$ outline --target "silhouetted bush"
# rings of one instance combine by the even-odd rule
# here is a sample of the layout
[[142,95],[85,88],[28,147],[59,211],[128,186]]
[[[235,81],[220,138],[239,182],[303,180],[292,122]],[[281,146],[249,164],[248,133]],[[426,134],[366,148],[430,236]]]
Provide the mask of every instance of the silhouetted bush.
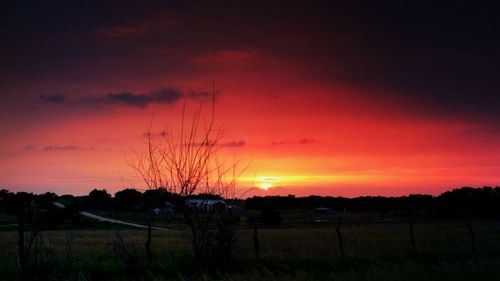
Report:
[[86,200],[85,204],[87,208],[92,209],[106,209],[110,208],[112,204],[112,200],[111,196],[107,191],[106,189],[99,190],[97,189],[93,189],[89,194],[89,195],[86,199]]
[[135,189],[134,189],[129,188],[122,190],[115,193],[114,200],[114,204],[116,209],[120,211],[131,210],[137,210],[141,208],[142,206],[142,201],[143,197],[141,192],[140,192]]
[[27,208],[35,198],[35,196],[33,193],[21,192],[13,193],[3,189],[1,194],[2,198],[1,202],[2,208],[5,212],[10,213],[19,214],[23,210]]
[[177,202],[177,197],[180,197],[179,196],[168,191],[167,189],[163,188],[159,188],[155,189],[151,189],[147,190],[143,193],[143,203],[142,207],[145,209],[161,208],[165,207],[165,202],[169,202],[173,204],[175,202]]
[[54,205],[53,203],[57,200],[58,196],[54,193],[48,192],[45,193],[40,195],[38,195],[34,197],[34,201],[33,203],[39,208],[43,208],[45,209],[54,207]]

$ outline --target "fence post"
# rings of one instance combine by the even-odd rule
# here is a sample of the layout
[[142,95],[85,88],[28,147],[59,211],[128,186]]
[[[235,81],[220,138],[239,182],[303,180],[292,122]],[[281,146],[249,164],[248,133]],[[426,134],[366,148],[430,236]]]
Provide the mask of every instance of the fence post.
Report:
[[344,249],[343,240],[341,230],[341,226],[342,222],[341,217],[339,217],[337,226],[336,227],[336,231],[339,244],[339,246],[341,257],[344,257],[345,254]]
[[147,239],[145,243],[146,253],[148,265],[151,265],[152,261],[151,244],[151,221],[148,222],[147,235]]
[[414,224],[413,220],[410,220],[409,224],[410,240],[412,248],[414,249],[416,248],[416,244],[414,232]]
[[22,211],[20,211],[18,221],[18,245],[19,259],[21,271],[23,279],[25,278],[24,273],[25,275],[26,267],[26,259],[24,235],[24,227],[23,216]]
[[474,231],[472,225],[472,220],[473,219],[469,218],[468,223],[467,225],[469,234],[471,239],[471,249],[474,254],[476,251],[476,239]]
[[257,225],[256,221],[254,221],[253,226],[254,230],[253,237],[254,245],[255,259],[258,260],[260,255],[260,245],[258,236],[258,232]]

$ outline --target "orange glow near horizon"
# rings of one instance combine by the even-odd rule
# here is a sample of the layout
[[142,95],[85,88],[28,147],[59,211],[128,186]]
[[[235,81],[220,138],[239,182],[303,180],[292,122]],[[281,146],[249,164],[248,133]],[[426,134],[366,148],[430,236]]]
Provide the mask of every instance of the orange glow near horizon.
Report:
[[[301,65],[263,52],[249,50],[235,51],[228,50],[193,57],[187,70],[167,75],[128,80],[110,76],[109,80],[93,83],[77,82],[58,85],[61,89],[76,93],[72,100],[63,104],[24,101],[33,108],[29,113],[14,113],[10,121],[3,120],[6,130],[1,149],[0,188],[38,192],[52,191],[61,194],[85,195],[94,188],[106,188],[112,193],[125,187],[146,188],[145,184],[126,163],[125,159],[147,148],[144,135],[153,117],[152,132],[158,136],[167,129],[178,130],[184,106],[187,118],[200,104],[204,104],[206,114],[210,114],[210,101],[201,97],[187,98],[168,104],[152,104],[145,106],[128,106],[123,103],[99,103],[107,93],[113,93],[120,89],[130,89],[138,93],[153,93],[164,85],[173,85],[187,93],[210,89],[214,78],[217,92],[215,122],[225,131],[218,155],[222,161],[240,160],[243,168],[249,165],[238,180],[237,194],[254,195],[309,195],[313,194],[339,196],[380,195],[403,195],[411,193],[437,194],[451,188],[467,185],[476,186],[500,184],[500,151],[499,132],[487,125],[466,120],[439,118],[412,111],[398,103],[397,97],[405,94],[353,86],[333,81],[319,81],[304,74]],[[50,91],[56,82],[48,83],[47,87],[39,91],[38,86],[19,85],[19,91],[28,92]],[[97,105],[79,102],[83,98],[93,100]],[[95,93],[95,99],[85,96],[87,92]],[[245,194],[252,185],[259,188]]]
[[[244,191],[253,184],[259,188],[245,195],[298,194],[343,195],[348,196],[381,194],[386,195],[402,195],[410,193],[427,193],[436,194],[450,188],[465,185],[491,185],[499,182],[498,168],[499,150],[494,136],[472,137],[469,132],[480,129],[477,125],[460,122],[439,122],[422,118],[410,120],[398,120],[373,112],[352,116],[344,110],[351,105],[346,101],[343,110],[329,112],[324,108],[325,101],[320,99],[314,104],[306,105],[292,97],[288,100],[272,99],[266,103],[262,102],[266,95],[252,99],[236,98],[221,95],[217,104],[217,119],[224,129],[224,133],[219,154],[222,160],[233,161],[235,157],[248,167],[238,180],[238,190]],[[4,161],[2,172],[2,185],[12,190],[52,191],[62,194],[68,193],[82,195],[94,188],[107,188],[111,193],[130,185],[144,190],[145,185],[126,163],[125,158],[145,149],[146,141],[143,135],[154,112],[153,132],[160,132],[180,122],[181,107],[167,109],[155,108],[149,110],[124,108],[109,112],[96,112],[90,116],[68,118],[47,123],[7,139],[3,144],[13,152]],[[291,108],[298,109],[293,115],[286,114]],[[245,107],[237,105],[245,99]],[[259,115],[251,114],[260,108]],[[22,176],[29,170],[29,178]]]
[[272,187],[272,184],[270,183],[262,183],[261,185],[260,183],[260,188],[264,190],[267,190]]

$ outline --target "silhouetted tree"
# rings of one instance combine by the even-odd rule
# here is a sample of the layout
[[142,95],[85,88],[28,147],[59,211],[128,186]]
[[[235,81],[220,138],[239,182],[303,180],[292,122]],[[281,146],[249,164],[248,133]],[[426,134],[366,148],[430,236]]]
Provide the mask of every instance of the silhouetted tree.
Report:
[[310,209],[320,207],[329,207],[335,210],[346,210],[352,212],[362,212],[373,211],[382,214],[391,213],[395,215],[407,217],[431,216],[464,218],[477,217],[500,217],[500,187],[488,187],[478,188],[464,187],[445,192],[438,196],[415,194],[399,197],[366,196],[351,198],[310,196],[306,197],[280,196],[254,197],[245,199],[245,207],[248,209],[260,210],[271,207],[278,209]]
[[50,208],[54,207],[53,203],[57,200],[58,196],[54,193],[48,192],[45,193],[40,195],[38,195],[34,198],[34,202],[38,208]]
[[146,190],[143,194],[143,207],[147,209],[156,208],[160,208],[165,207],[165,203],[168,202],[172,203],[173,201],[177,200],[175,194],[174,194],[170,192],[165,188],[159,188],[155,189],[150,189]]
[[123,190],[122,190],[115,193],[114,199],[114,203],[117,210],[121,211],[134,209],[136,210],[140,208],[141,207],[140,205],[142,201],[142,193],[138,191],[135,189],[128,188]]
[[112,200],[111,195],[108,193],[106,189],[99,190],[97,189],[93,189],[89,194],[86,200],[86,204],[87,208],[94,209],[106,209],[110,207]]
[[[185,123],[185,114],[183,110],[179,132],[175,133],[171,130],[161,136],[159,140],[153,140],[151,130],[151,123],[146,134],[147,140],[146,150],[142,153],[135,152],[136,161],[126,161],[144,181],[150,190],[162,187],[184,199],[198,193],[204,193],[229,198],[235,197],[234,188],[238,177],[242,171],[237,172],[238,162],[226,163],[217,157],[223,130],[214,126],[215,112],[215,88],[212,97],[212,112],[208,120],[202,119],[202,106],[195,111],[190,125]],[[207,262],[226,262],[212,257],[217,256],[227,258],[229,253],[219,253],[223,249],[229,251],[233,234],[226,219],[227,213],[214,210],[208,212],[186,206],[182,200],[177,202],[177,209],[182,210],[185,221],[191,231],[191,240],[196,259],[200,265],[207,265]]]

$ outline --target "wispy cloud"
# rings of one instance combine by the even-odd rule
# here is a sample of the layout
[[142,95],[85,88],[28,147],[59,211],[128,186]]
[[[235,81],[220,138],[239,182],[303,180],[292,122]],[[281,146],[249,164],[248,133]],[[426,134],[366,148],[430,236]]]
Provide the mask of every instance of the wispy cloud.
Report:
[[168,132],[166,130],[162,130],[158,132],[146,132],[141,135],[144,137],[148,137],[148,135],[152,137],[164,137],[168,135]]
[[220,146],[227,147],[239,147],[244,146],[246,145],[246,141],[244,140],[240,140],[236,141],[232,141],[221,143]]
[[77,146],[71,145],[48,145],[50,146],[46,146],[42,149],[45,151],[60,151],[73,150],[77,150],[81,149]]
[[180,19],[180,13],[173,10],[163,10],[154,12],[151,16],[132,24],[116,25],[101,27],[96,30],[98,35],[108,38],[118,39],[122,38],[154,36],[162,32],[182,26],[182,22]]
[[54,94],[52,95],[40,95],[39,98],[42,101],[46,103],[54,103],[61,104],[66,102],[66,99],[64,95],[60,94]]
[[[211,92],[207,91],[195,91],[191,90],[186,93],[186,95],[187,97],[193,99],[207,98],[211,96],[212,94]],[[218,94],[216,91],[215,95],[217,96]]]
[[304,138],[300,140],[300,144],[312,144],[317,142],[317,140],[310,138]]
[[36,150],[36,146],[32,144],[30,144],[25,146],[24,145],[23,150],[28,151],[32,151]]
[[231,49],[229,50],[221,50],[214,52],[206,53],[202,55],[196,57],[192,60],[194,64],[200,65],[200,64],[204,65],[209,64],[209,65],[230,66],[246,66],[258,63],[262,60],[262,56],[257,51],[253,50],[247,50]]
[[144,93],[137,93],[130,91],[113,92],[100,96],[87,96],[81,97],[75,100],[72,100],[61,94],[55,95],[40,95],[39,99],[46,103],[50,103],[95,106],[105,106],[120,105],[134,107],[144,108],[151,104],[173,104],[183,98],[192,99],[203,99],[211,96],[211,92],[202,90],[198,91],[193,90],[185,91],[171,87],[164,87]]
[[276,145],[295,144],[302,144],[304,145],[317,143],[317,140],[312,138],[311,138],[306,137],[299,140],[287,140],[289,141],[283,140],[277,141],[273,141],[268,144],[272,145]]
[[162,88],[153,91],[147,94],[143,93],[139,94],[127,91],[115,93],[109,93],[102,97],[84,97],[79,99],[78,103],[82,104],[99,105],[108,105],[119,104],[134,107],[145,107],[150,104],[156,103],[163,104],[171,104],[182,98],[183,94],[180,90],[173,88]]

